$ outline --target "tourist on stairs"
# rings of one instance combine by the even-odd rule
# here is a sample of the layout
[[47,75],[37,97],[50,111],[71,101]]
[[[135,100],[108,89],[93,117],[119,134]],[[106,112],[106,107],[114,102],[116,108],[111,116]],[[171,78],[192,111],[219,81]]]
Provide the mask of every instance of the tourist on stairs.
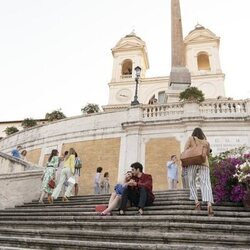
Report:
[[[65,158],[59,181],[58,185],[57,185],[52,194],[52,201],[58,197],[64,184],[65,180],[69,180],[70,177],[74,178],[73,177],[75,169],[74,170],[75,164],[75,151],[72,147],[71,149],[70,147],[68,155]],[[74,184],[74,183],[68,181],[68,185],[65,193],[63,196],[62,200],[64,201],[68,201],[68,197],[70,196],[72,188],[73,188]]]
[[115,192],[112,193],[109,201],[108,208],[107,208],[100,214],[103,216],[107,215],[111,215],[112,210],[116,208],[119,204],[121,200],[122,195],[124,190],[127,186],[129,181],[131,180],[132,176],[132,171],[127,171],[127,172],[123,181],[115,185],[114,190]]
[[195,209],[197,210],[201,210],[201,205],[198,199],[197,191],[196,186],[196,176],[197,172],[199,172],[200,178],[200,184],[202,200],[203,202],[207,202],[207,206],[208,216],[213,216],[214,214],[212,207],[212,203],[214,202],[213,197],[210,178],[210,172],[208,158],[210,151],[210,145],[205,136],[201,128],[195,128],[193,131],[192,136],[189,137],[185,145],[184,151],[185,150],[198,145],[202,145],[207,148],[207,153],[205,161],[202,164],[198,165],[191,165],[187,167],[189,184],[190,192],[190,200],[194,200],[195,202]]
[[119,210],[119,215],[124,215],[124,212],[126,208],[128,200],[132,202],[132,204],[138,207],[138,211],[135,213],[138,215],[143,215],[144,211],[143,210],[145,206],[148,206],[153,204],[154,198],[155,198],[153,193],[152,192],[152,176],[148,174],[144,174],[143,171],[143,167],[141,163],[137,162],[131,164],[133,178],[128,182],[127,186],[123,191],[121,204]]
[[49,183],[51,179],[55,179],[55,172],[59,162],[58,151],[57,149],[53,149],[49,157],[48,162],[44,171],[44,173],[42,177],[42,192],[39,201],[39,203],[43,203],[43,199],[46,193],[48,194],[48,202],[51,203],[51,195],[53,191],[53,190],[50,186],[49,188]]

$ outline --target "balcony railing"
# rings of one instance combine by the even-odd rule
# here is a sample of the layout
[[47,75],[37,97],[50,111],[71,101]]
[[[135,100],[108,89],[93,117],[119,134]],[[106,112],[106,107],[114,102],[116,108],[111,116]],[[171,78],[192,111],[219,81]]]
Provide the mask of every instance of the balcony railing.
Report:
[[128,74],[124,75],[121,75],[121,79],[128,79],[132,78],[132,74]]

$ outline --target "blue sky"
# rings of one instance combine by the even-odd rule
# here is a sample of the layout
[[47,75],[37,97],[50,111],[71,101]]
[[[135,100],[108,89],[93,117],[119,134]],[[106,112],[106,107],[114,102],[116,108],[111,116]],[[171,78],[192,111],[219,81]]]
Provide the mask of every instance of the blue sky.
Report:
[[[111,50],[121,38],[135,29],[136,34],[146,42],[150,66],[146,76],[169,76],[171,55],[170,44],[170,0],[164,0],[38,0],[0,0],[0,82],[1,86],[0,111],[0,121],[24,119],[28,117],[37,118],[44,118],[45,114],[59,108],[68,116],[81,115],[81,108],[90,101],[104,106],[108,101],[108,83],[111,78],[113,60]],[[249,6],[249,0],[181,0],[181,6],[184,36],[193,29],[197,22],[209,29],[221,38],[220,49],[220,54],[222,70],[226,75],[225,83],[226,95],[238,99],[250,97],[250,86],[248,78],[250,53],[249,48],[250,41],[248,24],[250,23]]]

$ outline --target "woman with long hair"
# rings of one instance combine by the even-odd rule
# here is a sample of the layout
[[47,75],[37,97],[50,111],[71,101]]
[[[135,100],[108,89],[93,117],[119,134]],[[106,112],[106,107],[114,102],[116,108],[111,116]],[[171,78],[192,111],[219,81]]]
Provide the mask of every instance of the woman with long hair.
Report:
[[206,158],[204,162],[202,164],[198,165],[193,165],[187,166],[189,184],[190,192],[190,199],[195,201],[195,209],[197,210],[201,210],[201,205],[198,199],[196,184],[195,179],[196,181],[196,175],[198,171],[200,178],[200,184],[202,200],[203,202],[207,202],[207,206],[208,216],[213,216],[214,214],[212,206],[213,201],[214,203],[213,197],[210,178],[210,172],[208,158],[210,151],[210,145],[206,137],[201,128],[195,128],[193,131],[192,136],[189,137],[185,145],[184,151],[185,150],[192,147],[194,147],[200,145],[204,146],[206,148],[207,152]]
[[46,165],[42,179],[42,192],[39,201],[39,203],[43,203],[43,199],[46,193],[48,194],[48,202],[51,203],[51,195],[53,191],[53,189],[49,187],[48,183],[49,183],[50,180],[55,178],[55,172],[59,162],[58,151],[57,149],[53,149],[49,157],[48,162]]
[[102,216],[111,215],[112,210],[116,208],[121,200],[122,195],[124,190],[127,186],[127,183],[131,180],[132,176],[132,171],[127,171],[126,173],[123,181],[115,185],[114,191],[111,195],[108,206],[101,214]]
[[[58,184],[54,190],[51,197],[52,197],[52,201],[58,197],[64,184],[65,180],[67,180],[72,176],[74,175],[75,167],[75,150],[72,148],[70,148],[69,151],[64,160],[63,167]],[[71,195],[71,191],[73,187],[74,183],[68,182],[68,185],[66,190],[63,196],[62,200],[64,201],[68,201],[68,197]]]

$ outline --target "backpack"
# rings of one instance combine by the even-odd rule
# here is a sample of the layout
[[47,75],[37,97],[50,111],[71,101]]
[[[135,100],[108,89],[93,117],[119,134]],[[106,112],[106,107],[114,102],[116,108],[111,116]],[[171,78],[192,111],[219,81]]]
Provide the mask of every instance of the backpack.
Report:
[[79,169],[82,168],[82,163],[80,159],[76,158],[75,163],[75,169]]

